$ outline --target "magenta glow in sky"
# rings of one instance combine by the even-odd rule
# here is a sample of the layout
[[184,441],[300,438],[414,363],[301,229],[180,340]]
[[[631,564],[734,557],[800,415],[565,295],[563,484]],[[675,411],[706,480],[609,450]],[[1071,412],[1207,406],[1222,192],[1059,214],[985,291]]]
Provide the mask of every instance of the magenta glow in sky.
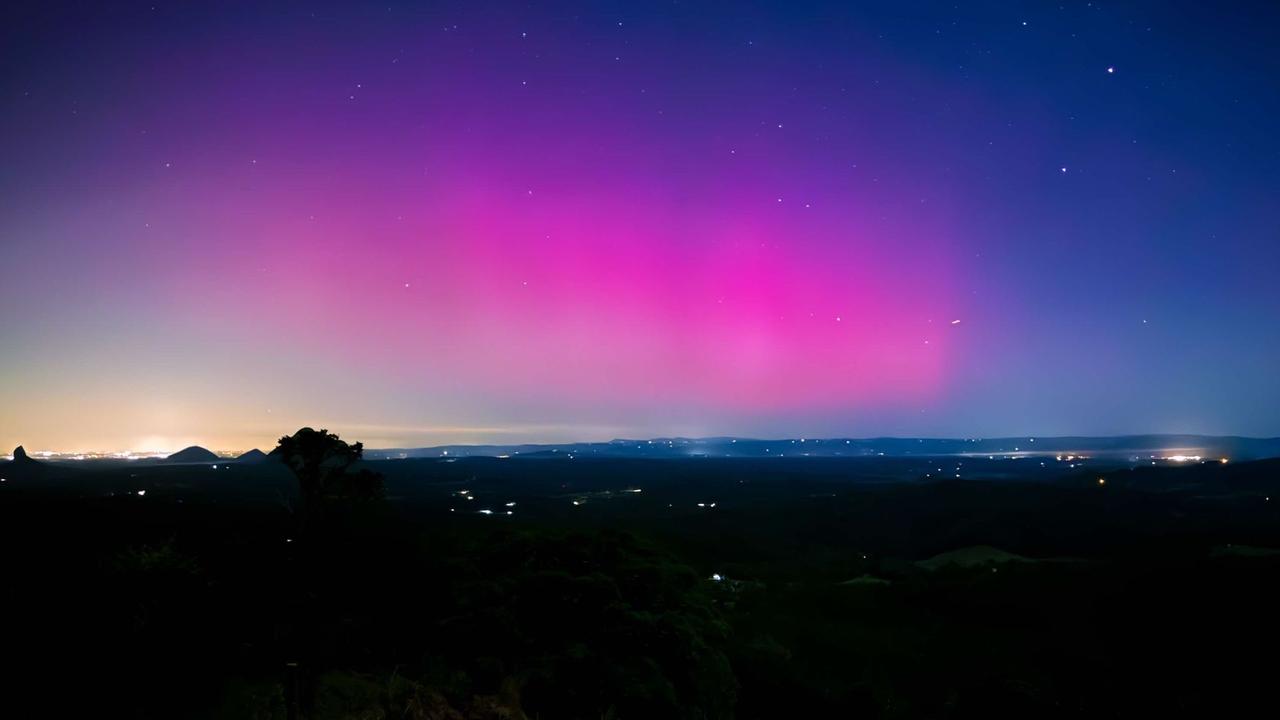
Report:
[[[4,328],[2,442],[59,450],[262,445],[301,424],[326,425],[374,446],[676,434],[837,435],[1163,431],[1274,432],[1275,411],[1240,409],[1245,395],[1277,396],[1258,372],[1275,353],[1275,334],[1238,320],[1240,307],[1273,314],[1277,297],[1256,275],[1270,221],[1249,205],[1203,194],[1228,164],[1191,144],[1195,132],[1145,126],[1173,100],[1150,90],[1151,61],[1123,37],[1116,18],[1058,17],[1094,35],[1122,76],[1087,65],[1084,54],[1039,50],[1021,70],[991,60],[1039,46],[983,11],[959,18],[986,54],[909,30],[906,16],[825,8],[813,18],[778,7],[728,13],[584,8],[500,13],[449,5],[415,8],[119,9],[91,19],[33,16],[5,79]],[[1210,330],[1238,350],[1222,359],[1200,346],[1169,353]],[[1190,220],[1169,214],[1185,196],[1209,208]],[[1207,254],[1208,284],[1175,259]],[[1195,299],[1169,287],[1194,281]]]

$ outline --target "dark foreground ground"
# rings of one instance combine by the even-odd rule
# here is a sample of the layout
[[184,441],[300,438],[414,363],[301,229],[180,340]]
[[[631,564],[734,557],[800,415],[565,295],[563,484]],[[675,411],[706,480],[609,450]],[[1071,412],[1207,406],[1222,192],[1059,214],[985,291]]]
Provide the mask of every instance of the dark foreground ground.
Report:
[[299,526],[292,476],[279,464],[163,466],[98,463],[0,468],[0,593],[6,662],[5,716],[408,718],[661,718],[1262,717],[1275,707],[1280,628],[1280,466],[1276,461],[1147,468],[1042,468],[1039,462],[852,458],[634,460],[474,459],[367,462],[386,477],[387,499],[343,508]]

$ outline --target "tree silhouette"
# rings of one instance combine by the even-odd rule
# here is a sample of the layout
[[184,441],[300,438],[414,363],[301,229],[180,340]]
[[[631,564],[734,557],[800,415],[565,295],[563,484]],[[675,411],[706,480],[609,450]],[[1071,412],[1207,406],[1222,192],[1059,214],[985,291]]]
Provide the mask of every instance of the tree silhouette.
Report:
[[325,502],[363,500],[381,497],[383,489],[381,476],[366,469],[351,473],[351,467],[362,458],[363,446],[359,441],[351,445],[324,429],[318,431],[305,426],[290,436],[283,436],[272,453],[288,466],[298,479],[301,502],[304,512],[315,513]]

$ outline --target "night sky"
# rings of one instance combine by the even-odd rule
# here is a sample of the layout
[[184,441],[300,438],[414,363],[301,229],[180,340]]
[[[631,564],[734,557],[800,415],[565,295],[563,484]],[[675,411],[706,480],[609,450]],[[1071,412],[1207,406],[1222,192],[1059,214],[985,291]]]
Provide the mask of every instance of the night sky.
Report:
[[1089,434],[1144,432],[1280,435],[1280,3],[901,2],[863,3],[65,3],[7,7],[0,18],[0,447],[57,450],[167,450],[195,442],[221,450],[265,445],[307,423],[375,446],[689,435],[795,436]]

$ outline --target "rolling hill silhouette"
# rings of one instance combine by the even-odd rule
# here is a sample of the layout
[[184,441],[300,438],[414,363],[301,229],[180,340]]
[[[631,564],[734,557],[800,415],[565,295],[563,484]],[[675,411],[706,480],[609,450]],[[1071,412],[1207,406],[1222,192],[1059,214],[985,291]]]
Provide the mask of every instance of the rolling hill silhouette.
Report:
[[12,460],[5,462],[0,462],[0,477],[3,477],[5,482],[37,478],[44,478],[50,475],[52,470],[51,466],[45,462],[37,461],[29,457],[23,446],[19,445],[14,450],[12,454]]
[[15,466],[34,465],[38,464],[36,460],[31,459],[27,454],[23,446],[19,445],[14,450],[12,454],[12,459],[11,463]]
[[165,461],[171,463],[184,463],[215,462],[220,459],[216,454],[209,450],[199,446],[191,446],[166,457]]
[[242,454],[235,458],[235,462],[245,464],[254,464],[263,462],[268,459],[268,455],[260,450],[255,448]]

